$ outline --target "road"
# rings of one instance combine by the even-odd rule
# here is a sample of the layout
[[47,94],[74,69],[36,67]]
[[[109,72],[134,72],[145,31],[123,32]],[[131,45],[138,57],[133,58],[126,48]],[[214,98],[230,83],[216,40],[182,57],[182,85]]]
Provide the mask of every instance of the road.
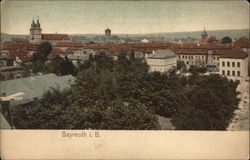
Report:
[[228,127],[227,130],[232,131],[245,131],[249,130],[249,81],[244,81],[238,88],[241,94],[240,93],[241,100],[239,104],[239,109],[236,110],[235,113],[236,114],[233,120]]

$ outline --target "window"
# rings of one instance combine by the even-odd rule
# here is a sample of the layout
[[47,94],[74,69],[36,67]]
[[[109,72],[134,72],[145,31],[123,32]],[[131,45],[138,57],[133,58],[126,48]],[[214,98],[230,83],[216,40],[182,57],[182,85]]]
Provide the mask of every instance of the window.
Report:
[[184,55],[182,57],[184,60]]
[[235,67],[235,62],[232,62],[232,67]]
[[214,61],[216,57],[213,57]]
[[222,70],[222,75],[225,75],[225,70]]
[[237,62],[237,67],[240,67],[240,62]]
[[227,66],[230,67],[230,62],[227,62]]
[[240,76],[240,71],[237,71],[237,76]]
[[222,65],[223,66],[225,66],[225,62],[223,60]]
[[189,64],[188,60],[186,63]]
[[235,76],[235,71],[232,71],[232,76]]
[[230,76],[230,71],[227,71],[227,75]]

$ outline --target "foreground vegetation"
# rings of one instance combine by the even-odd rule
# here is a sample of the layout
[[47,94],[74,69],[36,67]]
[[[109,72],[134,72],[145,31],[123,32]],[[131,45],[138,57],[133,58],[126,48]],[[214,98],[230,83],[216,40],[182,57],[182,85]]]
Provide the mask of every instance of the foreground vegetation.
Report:
[[121,50],[117,62],[103,53],[95,56],[91,55],[88,61],[81,65],[77,77],[76,83],[70,90],[62,91],[55,89],[48,92],[44,95],[42,99],[20,106],[14,107],[12,111],[13,119],[16,128],[43,129],[130,129],[135,130],[142,129],[160,129],[157,117],[159,115],[170,118],[176,129],[187,130],[225,130],[232,119],[234,110],[237,109],[239,101],[236,90],[237,83],[229,81],[225,78],[218,75],[201,76],[194,68],[192,71],[192,75],[188,77],[176,74],[176,70],[172,70],[166,73],[152,72],[148,72],[148,66],[143,60],[135,58],[134,53],[130,54],[130,58],[128,59],[125,52]]

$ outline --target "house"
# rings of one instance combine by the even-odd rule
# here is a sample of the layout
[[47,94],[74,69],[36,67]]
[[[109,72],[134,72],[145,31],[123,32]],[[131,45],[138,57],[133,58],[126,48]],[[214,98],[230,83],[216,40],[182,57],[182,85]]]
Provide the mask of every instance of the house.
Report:
[[182,61],[186,64],[187,68],[190,68],[191,65],[200,66],[206,66],[207,58],[207,50],[202,48],[197,48],[197,47],[195,48],[183,48],[176,50],[175,51],[175,52],[178,56],[178,60],[181,61]]
[[228,51],[228,52],[222,55],[219,59],[219,71],[220,75],[222,75],[226,77],[230,80],[237,81],[241,82],[248,78],[248,54],[244,53],[246,52],[236,51]]
[[166,72],[172,68],[175,68],[176,66],[177,61],[177,57],[175,53],[169,50],[159,50],[155,52],[150,56],[146,58],[147,64],[149,65],[151,73],[152,72],[156,71],[161,72]]

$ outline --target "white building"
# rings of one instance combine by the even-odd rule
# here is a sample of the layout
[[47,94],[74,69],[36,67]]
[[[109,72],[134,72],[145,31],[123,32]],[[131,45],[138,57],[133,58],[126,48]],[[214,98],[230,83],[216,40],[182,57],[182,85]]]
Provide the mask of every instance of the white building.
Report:
[[247,79],[248,75],[248,56],[246,53],[242,52],[236,53],[234,50],[234,52],[222,55],[219,59],[219,72],[220,74],[225,76],[230,80],[237,80],[240,82],[241,82],[246,79]]
[[178,59],[179,61],[183,61],[187,67],[188,70],[192,65],[197,66],[206,66],[207,58],[207,53],[206,49],[202,49],[190,48],[186,49],[187,48],[183,49],[180,49],[175,52],[177,55],[178,53]]
[[155,71],[162,72],[166,72],[170,69],[176,67],[177,62],[177,58],[176,54],[169,50],[159,50],[155,52],[153,52],[153,54],[146,59],[147,63],[150,67],[150,71],[154,72]]

